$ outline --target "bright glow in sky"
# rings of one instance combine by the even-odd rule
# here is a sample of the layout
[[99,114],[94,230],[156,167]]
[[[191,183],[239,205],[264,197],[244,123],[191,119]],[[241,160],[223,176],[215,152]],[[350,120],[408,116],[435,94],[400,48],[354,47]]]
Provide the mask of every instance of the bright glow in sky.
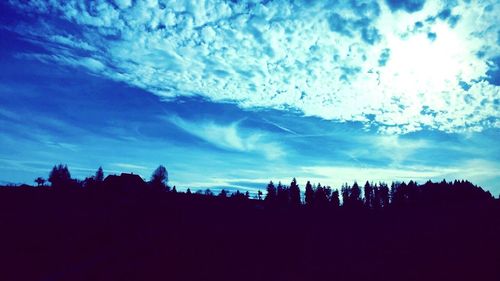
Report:
[[[180,186],[232,186],[251,188],[271,177],[327,178],[332,185],[343,181],[366,180],[370,174],[384,180],[403,180],[412,175],[419,180],[464,177],[474,179],[491,190],[500,191],[498,136],[500,124],[500,3],[496,1],[353,0],[347,1],[233,1],[219,0],[195,1],[106,1],[10,0],[0,5],[1,38],[0,117],[0,159],[4,164],[1,180],[10,180],[8,174],[14,173],[13,180],[30,181],[35,172],[22,177],[23,170],[71,161],[82,176],[101,164],[110,173],[128,168],[146,177],[159,163],[165,164]],[[194,175],[205,162],[213,174],[208,181]],[[164,153],[155,153],[144,150],[153,145]],[[112,156],[101,153],[114,150]],[[359,170],[359,179],[353,172]]]

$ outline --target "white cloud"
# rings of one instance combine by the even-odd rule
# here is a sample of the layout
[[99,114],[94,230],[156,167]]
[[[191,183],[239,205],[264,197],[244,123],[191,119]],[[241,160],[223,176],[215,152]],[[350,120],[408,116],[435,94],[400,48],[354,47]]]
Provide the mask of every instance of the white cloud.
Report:
[[352,139],[359,144],[352,148],[345,151],[345,153],[353,159],[357,161],[357,158],[371,159],[373,160],[387,157],[390,160],[388,164],[398,166],[410,160],[412,156],[416,153],[422,152],[422,149],[435,148],[435,144],[431,145],[429,141],[421,139],[406,139],[396,135],[384,135],[380,136],[360,136]]
[[[294,108],[309,116],[318,116],[327,120],[369,122],[380,127],[381,132],[402,133],[429,128],[445,131],[476,131],[491,127],[498,127],[500,87],[489,83],[485,78],[491,66],[487,62],[500,53],[497,42],[500,29],[500,4],[495,1],[463,3],[451,9],[452,14],[461,17],[452,29],[447,21],[436,18],[436,13],[446,6],[439,1],[428,1],[422,10],[411,14],[401,11],[391,13],[383,2],[367,1],[365,6],[348,1],[326,4],[320,1],[307,4],[284,1],[270,1],[264,4],[246,2],[232,3],[214,0],[201,5],[185,1],[117,1],[113,4],[99,0],[85,6],[78,1],[32,1],[28,4],[15,4],[22,9],[44,13],[58,10],[63,18],[80,27],[81,35],[71,34],[48,23],[42,31],[48,42],[65,46],[63,51],[47,46],[49,50],[56,53],[52,60],[68,65],[85,67],[90,71],[143,88],[166,98],[173,98],[180,95],[201,95],[215,101],[232,101],[243,107]],[[33,37],[34,31],[17,29],[21,33]],[[384,64],[380,56],[388,49]],[[431,32],[436,35],[435,41],[428,38]],[[416,28],[416,21],[423,23],[421,28]],[[376,116],[372,122],[367,119],[369,115]],[[463,83],[470,85],[468,89],[462,87]],[[82,59],[81,49],[87,52]]]
[[151,170],[151,169],[145,166],[141,165],[126,163],[112,163],[111,166],[119,168],[129,169],[136,170]]
[[281,146],[277,143],[268,139],[265,133],[257,131],[250,131],[242,129],[239,122],[233,122],[229,124],[219,124],[209,120],[195,121],[188,121],[175,116],[168,118],[168,120],[183,130],[219,148],[231,151],[246,152],[257,152],[262,154],[269,159],[276,159],[283,156],[284,152]]

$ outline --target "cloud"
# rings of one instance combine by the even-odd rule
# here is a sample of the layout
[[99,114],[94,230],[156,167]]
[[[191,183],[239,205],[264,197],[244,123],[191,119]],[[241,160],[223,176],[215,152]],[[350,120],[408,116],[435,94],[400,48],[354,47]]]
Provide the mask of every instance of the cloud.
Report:
[[384,135],[380,136],[360,136],[353,139],[358,145],[346,150],[346,152],[351,158],[355,159],[359,158],[384,161],[385,165],[398,166],[410,162],[416,153],[422,153],[426,149],[432,148],[431,142],[421,139],[413,139],[403,138],[397,135]]
[[390,49],[386,48],[381,51],[378,63],[379,63],[379,66],[385,66],[390,57]]
[[248,153],[252,153],[257,152],[269,159],[276,159],[284,155],[284,150],[278,143],[269,140],[265,133],[252,130],[246,130],[242,128],[239,121],[234,122],[227,124],[221,124],[208,120],[187,121],[179,117],[174,116],[167,119],[172,123],[186,132],[214,146],[224,150]]
[[[498,57],[494,57],[490,63],[491,63],[491,66],[487,73],[489,83],[498,86],[500,86],[500,56],[496,56]],[[500,38],[500,34],[499,32],[499,36]]]
[[417,12],[418,11],[422,10],[424,6],[426,1],[424,0],[386,0],[386,2],[389,6],[392,11],[403,10],[409,13]]
[[296,110],[307,116],[316,116],[327,120],[364,122],[383,132],[397,134],[429,129],[451,132],[476,131],[498,126],[500,88],[497,82],[500,22],[500,4],[495,1],[473,2],[450,5],[448,1],[388,0],[384,3],[375,1],[267,1],[263,3],[248,1],[206,1],[204,5],[193,5],[186,1],[94,1],[85,6],[78,1],[40,1],[9,1],[13,6],[26,16],[37,15],[33,19],[8,27],[29,41],[43,46],[47,52],[27,51],[21,55],[47,62],[84,68],[95,74],[136,86],[169,100],[184,96],[202,96],[214,102],[232,102],[243,108]]
[[[268,120],[264,118],[263,117],[263,121],[279,129],[292,135],[298,135],[298,133],[290,129],[272,121]],[[1,111],[0,113],[1,115]]]
[[125,163],[112,163],[111,166],[119,168],[127,169],[140,170],[150,170],[152,169],[145,166],[135,164]]

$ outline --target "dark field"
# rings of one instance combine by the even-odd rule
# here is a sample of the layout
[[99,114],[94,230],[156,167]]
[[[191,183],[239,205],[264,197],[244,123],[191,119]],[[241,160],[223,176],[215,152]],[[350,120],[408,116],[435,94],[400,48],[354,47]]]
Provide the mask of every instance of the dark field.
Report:
[[211,197],[178,193],[133,192],[123,193],[81,190],[65,191],[4,188],[0,193],[1,264],[0,280],[262,280],[500,280],[500,214],[497,200],[472,204],[435,207],[389,208],[379,210],[336,208],[282,207],[270,206],[259,200]]

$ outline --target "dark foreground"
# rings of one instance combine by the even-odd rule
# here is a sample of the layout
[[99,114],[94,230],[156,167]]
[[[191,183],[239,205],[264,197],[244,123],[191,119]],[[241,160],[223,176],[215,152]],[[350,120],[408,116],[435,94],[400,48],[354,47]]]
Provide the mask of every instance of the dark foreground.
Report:
[[500,280],[500,214],[497,202],[472,204],[466,207],[455,205],[432,208],[390,208],[379,210],[336,208],[308,208],[304,206],[283,208],[266,207],[263,201],[245,200],[165,193],[109,193],[82,191],[61,192],[37,190],[33,191],[10,190],[0,190],[0,280],[107,280],[361,280]]

